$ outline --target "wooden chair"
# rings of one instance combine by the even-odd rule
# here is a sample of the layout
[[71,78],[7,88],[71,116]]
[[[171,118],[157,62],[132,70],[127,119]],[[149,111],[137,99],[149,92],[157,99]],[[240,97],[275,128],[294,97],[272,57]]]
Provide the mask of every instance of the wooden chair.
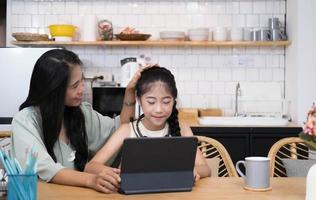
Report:
[[9,150],[11,149],[11,142],[10,138],[12,133],[11,131],[0,131],[0,148],[1,148],[8,151]]
[[0,138],[3,138],[10,137],[12,133],[10,132],[12,131],[0,131]]
[[281,159],[287,158],[290,159],[308,159],[308,149],[307,147],[299,137],[287,137],[289,138],[284,138],[276,142],[271,148],[268,154],[268,156],[270,159],[270,173],[271,177],[287,177],[286,170],[283,163]]
[[214,139],[203,136],[195,136],[198,138],[199,148],[205,158],[218,158],[219,160],[218,176],[221,177],[238,177],[236,170],[230,157],[230,156],[225,148],[221,143]]

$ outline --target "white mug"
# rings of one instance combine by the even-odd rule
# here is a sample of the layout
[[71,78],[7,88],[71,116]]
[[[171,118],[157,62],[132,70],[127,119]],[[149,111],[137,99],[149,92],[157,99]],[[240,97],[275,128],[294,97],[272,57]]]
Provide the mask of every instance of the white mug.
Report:
[[243,40],[246,41],[250,41],[251,39],[251,30],[253,29],[249,28],[243,28]]
[[235,41],[242,41],[243,39],[243,28],[241,27],[232,27],[230,31],[230,40]]
[[[236,169],[239,175],[243,177],[245,180],[245,188],[247,189],[258,190],[263,189],[265,190],[270,189],[270,159],[266,157],[247,157],[246,156],[245,161],[238,161],[236,164]],[[244,165],[246,170],[246,174],[245,174],[239,169],[240,163]]]
[[226,41],[227,39],[227,28],[225,27],[215,27],[213,30],[213,40],[216,41]]

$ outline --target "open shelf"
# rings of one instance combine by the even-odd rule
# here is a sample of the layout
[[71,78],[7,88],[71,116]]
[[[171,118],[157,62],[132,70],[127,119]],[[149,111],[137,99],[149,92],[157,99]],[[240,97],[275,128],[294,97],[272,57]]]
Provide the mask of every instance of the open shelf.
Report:
[[16,41],[12,41],[11,43],[18,46],[27,47],[35,47],[52,46],[56,47],[63,46],[142,46],[163,47],[181,46],[184,47],[252,47],[259,46],[268,47],[287,46],[292,43],[289,41],[225,41],[221,42],[213,41],[204,41],[200,42],[194,41],[165,41],[159,40],[137,41],[124,41],[115,40],[111,41],[96,41],[88,42],[80,41],[64,42],[46,41],[28,42]]

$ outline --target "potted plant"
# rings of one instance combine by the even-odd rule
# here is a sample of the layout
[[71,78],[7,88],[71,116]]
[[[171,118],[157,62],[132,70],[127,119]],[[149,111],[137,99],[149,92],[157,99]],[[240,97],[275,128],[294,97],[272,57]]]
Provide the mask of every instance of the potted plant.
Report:
[[315,159],[316,161],[316,107],[314,104],[307,114],[307,119],[303,126],[303,130],[299,135],[300,138],[302,139],[309,149],[309,159]]

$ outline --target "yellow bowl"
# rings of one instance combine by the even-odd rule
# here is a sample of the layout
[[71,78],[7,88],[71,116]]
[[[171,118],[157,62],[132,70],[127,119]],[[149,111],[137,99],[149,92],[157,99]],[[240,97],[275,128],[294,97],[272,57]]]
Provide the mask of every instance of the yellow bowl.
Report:
[[72,25],[62,24],[53,24],[55,25],[50,25],[49,28],[51,36],[53,37],[57,36],[72,37],[75,35],[75,31],[76,27]]

